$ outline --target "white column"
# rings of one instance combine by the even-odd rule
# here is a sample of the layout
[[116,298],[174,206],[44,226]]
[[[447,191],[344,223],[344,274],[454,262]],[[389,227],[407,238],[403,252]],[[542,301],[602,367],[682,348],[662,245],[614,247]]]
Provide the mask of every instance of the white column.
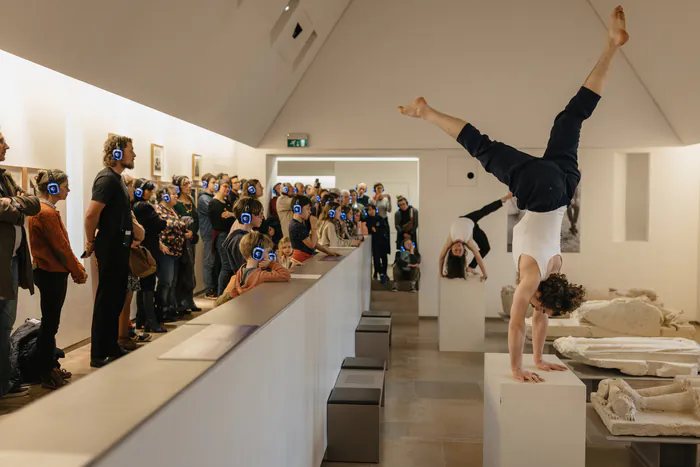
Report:
[[[508,354],[485,354],[484,395],[483,467],[517,467],[526,466],[549,467],[585,467],[586,419],[586,401],[585,386],[571,371],[561,372],[538,372],[546,381],[538,384],[517,382],[512,376],[510,368],[510,358]],[[531,355],[523,355],[524,369],[537,372]],[[551,363],[562,363],[556,357],[549,355],[544,358]]]
[[439,310],[438,314],[439,326],[439,351],[484,351],[485,319],[485,296],[484,291],[485,285],[478,277],[472,276],[467,280],[441,278],[439,282]]

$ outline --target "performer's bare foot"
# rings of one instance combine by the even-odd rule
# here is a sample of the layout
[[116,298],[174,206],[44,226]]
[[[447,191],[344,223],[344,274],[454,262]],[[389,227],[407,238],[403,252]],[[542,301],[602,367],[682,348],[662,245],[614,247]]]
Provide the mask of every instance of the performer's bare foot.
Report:
[[629,39],[629,35],[626,30],[626,22],[624,10],[622,6],[617,6],[611,15],[609,27],[608,31],[610,44],[616,47],[622,47]]
[[476,275],[480,275],[479,274],[476,269],[475,269],[468,267],[467,270],[468,270],[468,274]]
[[416,118],[421,118],[425,115],[425,111],[429,108],[427,102],[423,97],[419,97],[414,100],[410,105],[406,106],[399,106],[397,107],[400,113],[404,115]]

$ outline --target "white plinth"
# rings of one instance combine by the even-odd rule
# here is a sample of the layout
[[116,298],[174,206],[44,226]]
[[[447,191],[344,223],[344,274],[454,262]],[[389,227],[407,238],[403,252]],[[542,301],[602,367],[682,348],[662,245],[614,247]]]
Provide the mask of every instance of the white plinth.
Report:
[[[483,467],[519,467],[526,466],[549,467],[585,467],[586,419],[586,399],[585,386],[571,371],[561,372],[537,372],[531,355],[523,355],[524,369],[536,372],[546,380],[542,383],[519,383],[512,378],[509,354],[485,354],[484,397]],[[545,358],[548,362],[561,364],[560,359],[548,354]]]
[[471,276],[468,280],[441,278],[439,284],[439,308],[438,312],[439,328],[439,351],[484,351],[485,321],[485,283],[480,281],[478,277]]

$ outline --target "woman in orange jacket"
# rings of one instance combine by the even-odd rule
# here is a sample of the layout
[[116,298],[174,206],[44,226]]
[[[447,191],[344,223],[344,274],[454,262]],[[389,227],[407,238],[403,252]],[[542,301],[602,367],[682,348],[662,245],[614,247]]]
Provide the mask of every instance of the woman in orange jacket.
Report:
[[35,178],[35,184],[38,190],[41,206],[40,213],[29,218],[29,235],[34,268],[34,281],[40,291],[40,303],[42,319],[36,350],[42,386],[48,389],[57,389],[68,383],[64,380],[71,375],[67,372],[58,370],[54,353],[61,312],[67,294],[67,280],[69,273],[76,284],[84,284],[88,277],[84,268],[72,251],[67,232],[56,205],[60,201],[65,201],[70,191],[67,174],[59,170],[42,170]]

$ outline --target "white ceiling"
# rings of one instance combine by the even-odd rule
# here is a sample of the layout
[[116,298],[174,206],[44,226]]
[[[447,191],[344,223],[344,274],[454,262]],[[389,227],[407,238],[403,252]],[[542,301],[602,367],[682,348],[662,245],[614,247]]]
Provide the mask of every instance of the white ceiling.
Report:
[[[604,24],[616,3],[602,0],[596,3],[601,13],[585,0],[502,0],[476,1],[442,0],[355,0],[266,136],[262,147],[279,147],[286,132],[308,132],[313,148],[366,149],[452,148],[456,144],[432,126],[397,115],[395,107],[421,95],[439,109],[468,120],[497,139],[525,148],[540,148],[545,146],[552,120],[584,80],[599,57],[605,38]],[[700,28],[685,28],[680,35],[686,43],[672,45],[676,39],[664,38],[664,46],[651,47],[645,37],[673,36],[674,28],[689,21],[686,17],[672,21],[673,12],[658,16],[668,22],[654,22],[654,4],[675,4],[675,1],[636,0],[627,6],[629,27],[632,39],[624,51],[631,54],[618,56],[611,70],[609,83],[595,115],[585,124],[581,144],[585,147],[619,148],[678,145],[697,141],[700,136],[699,95],[697,90],[699,58],[694,49],[700,44]],[[688,8],[680,13],[700,21],[698,7]],[[656,54],[663,57],[662,72],[655,66]],[[673,74],[675,78],[664,80],[664,74]]]
[[177,0],[63,1],[25,0],[19,2],[4,0],[0,3],[3,20],[0,30],[0,48],[16,55],[249,145],[257,145],[351,0],[300,0],[299,9],[305,10],[319,36],[304,60],[295,70],[271,46],[270,32],[289,0]]
[[[428,125],[397,116],[395,107],[421,94],[441,110],[461,116],[498,139],[529,149],[544,146],[552,120],[595,64],[604,39],[604,22],[618,0],[299,0],[319,36],[305,59],[295,70],[271,46],[270,32],[289,0],[210,0],[188,1],[158,0],[85,1],[1,0],[3,24],[0,30],[1,49],[252,146],[282,148],[286,132],[310,132],[313,149],[403,149],[451,147],[455,144]],[[700,57],[696,50],[700,40],[700,0],[636,0],[625,5],[632,39],[612,68],[610,82],[598,111],[585,127],[582,140],[583,147],[639,147],[700,143],[700,92]]]
[[[700,142],[700,0],[636,0],[627,7],[627,17],[634,40],[625,46],[625,54],[636,71],[641,81],[650,92],[684,144],[695,144]],[[600,16],[605,18],[620,0],[590,0]]]

